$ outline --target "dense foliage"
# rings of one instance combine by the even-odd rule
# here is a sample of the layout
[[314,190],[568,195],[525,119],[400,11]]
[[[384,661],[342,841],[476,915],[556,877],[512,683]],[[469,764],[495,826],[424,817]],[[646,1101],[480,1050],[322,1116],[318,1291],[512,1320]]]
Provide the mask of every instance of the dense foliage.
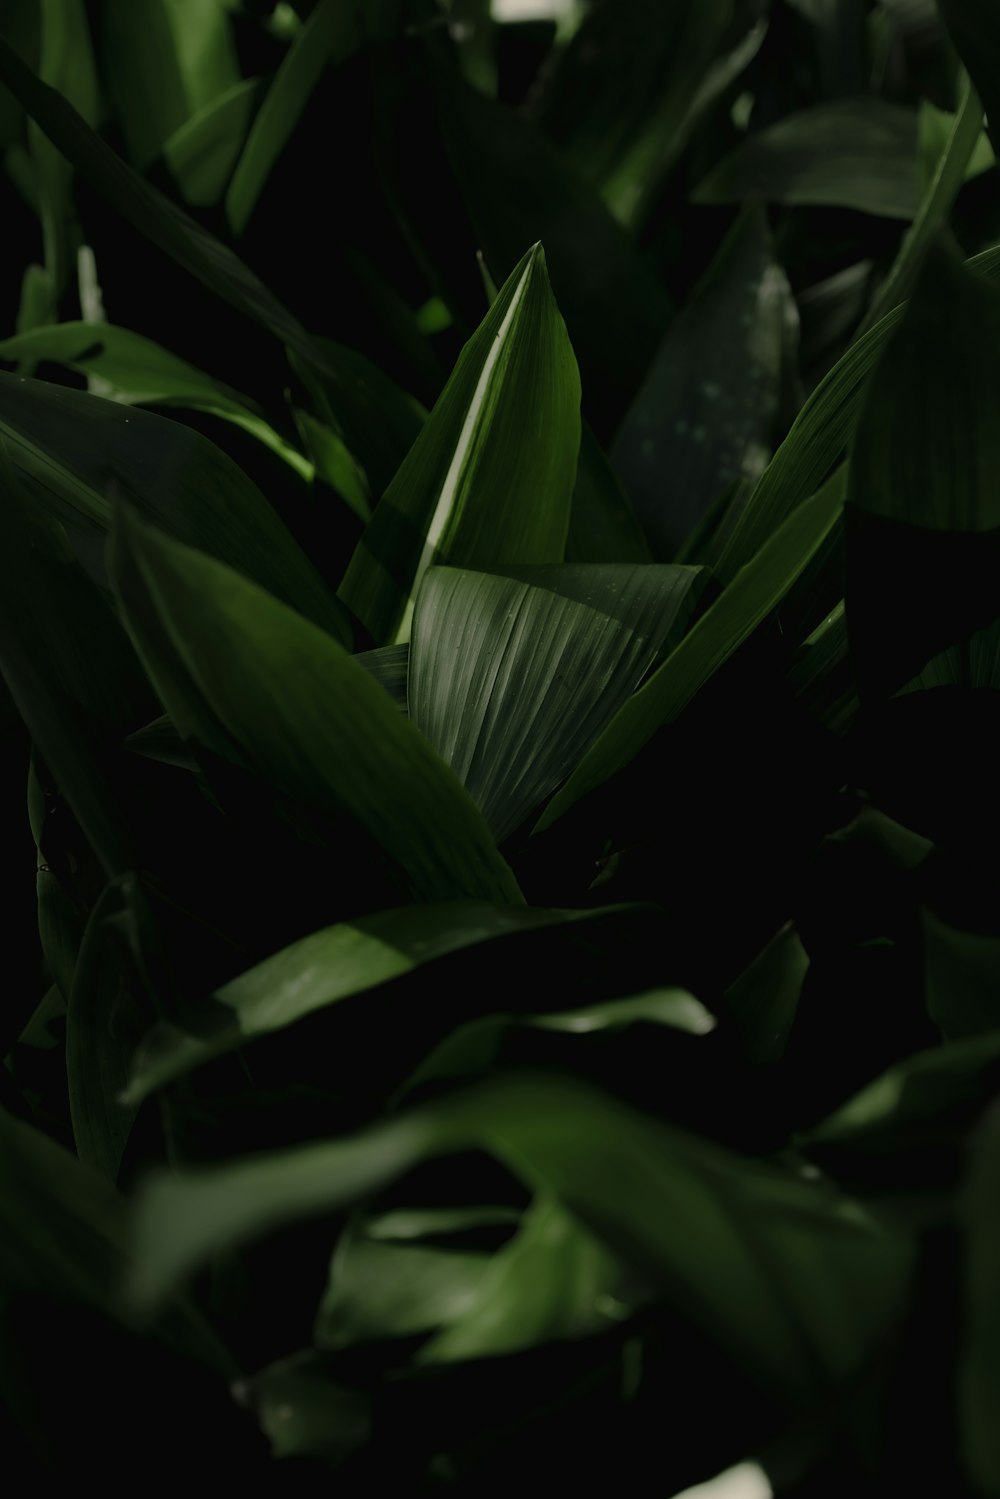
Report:
[[674,1495],[724,1473],[712,1495],[1000,1495],[1000,593],[1000,180],[987,120],[1000,117],[1000,9],[980,0],[293,0],[5,0],[0,16],[5,273],[0,282],[0,637],[8,967],[0,1077],[0,1424],[10,1471],[123,1484],[246,1483],[266,1492],[498,1494],[545,1483]]

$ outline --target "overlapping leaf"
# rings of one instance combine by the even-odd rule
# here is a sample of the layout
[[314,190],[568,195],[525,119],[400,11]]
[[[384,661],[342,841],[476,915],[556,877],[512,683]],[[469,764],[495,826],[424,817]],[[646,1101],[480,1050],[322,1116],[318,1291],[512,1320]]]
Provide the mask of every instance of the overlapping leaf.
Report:
[[425,900],[466,896],[519,903],[521,896],[478,811],[445,765],[363,669],[326,633],[225,566],[170,540],[122,512],[113,535],[111,577],[126,625],[177,729],[224,758],[246,766],[300,805],[331,817],[346,817],[366,830],[404,875],[412,893]]
[[668,566],[565,565],[545,568],[503,569],[490,574],[454,568],[430,569],[419,592],[413,626],[408,685],[409,715],[462,780],[500,840],[509,835],[576,765],[622,704],[629,698],[658,654],[680,636],[707,578],[702,569]]
[[578,374],[566,331],[549,287],[541,245],[534,246],[519,262],[462,355],[431,415],[384,496],[355,553],[340,590],[342,597],[381,644],[408,640],[417,590],[425,571],[434,561],[464,566],[561,562],[568,529],[580,430]]

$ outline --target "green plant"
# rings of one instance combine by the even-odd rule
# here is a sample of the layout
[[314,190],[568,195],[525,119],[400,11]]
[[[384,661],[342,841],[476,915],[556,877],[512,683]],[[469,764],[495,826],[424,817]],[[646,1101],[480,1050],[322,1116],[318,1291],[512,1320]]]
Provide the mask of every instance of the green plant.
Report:
[[536,1480],[682,1490],[735,1465],[778,1494],[999,1493],[996,1089],[1000,1075],[1000,930],[996,914],[1000,332],[998,173],[983,115],[997,91],[1000,21],[978,0],[591,1],[526,24],[485,3],[437,0],[35,0],[6,6],[0,45],[0,115],[11,253],[0,351],[0,606],[11,964],[0,1081],[0,1379],[8,1452],[42,1475],[185,1480],[206,1457],[236,1483],[485,1494]]

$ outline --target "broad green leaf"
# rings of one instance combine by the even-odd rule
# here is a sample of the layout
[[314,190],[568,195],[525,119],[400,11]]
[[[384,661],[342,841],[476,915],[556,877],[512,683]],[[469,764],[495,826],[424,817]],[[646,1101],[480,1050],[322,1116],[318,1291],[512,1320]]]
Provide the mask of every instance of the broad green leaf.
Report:
[[453,1031],[425,1059],[406,1082],[403,1095],[429,1083],[467,1078],[489,1070],[500,1056],[509,1037],[533,1031],[574,1036],[609,1034],[637,1024],[661,1025],[693,1035],[704,1035],[714,1029],[716,1021],[700,1002],[683,989],[661,988],[591,1006],[550,1014],[495,1014],[472,1020]]
[[1000,1029],[1000,937],[963,931],[945,922],[926,908],[921,913],[927,1011],[948,1040],[978,1035]]
[[260,81],[254,77],[238,82],[186,119],[162,145],[163,158],[185,201],[195,207],[211,207],[220,202],[226,190],[247,137],[260,94]]
[[121,511],[112,538],[110,572],[121,612],[140,656],[178,730],[227,760],[237,760],[293,801],[323,817],[349,818],[381,846],[415,896],[424,900],[464,897],[521,903],[520,891],[473,803],[438,756],[365,671],[324,631],[227,567],[162,535]]
[[74,1138],[80,1160],[114,1182],[137,1110],[121,1100],[142,1019],[128,985],[135,979],[116,929],[124,928],[123,935],[136,954],[137,886],[135,875],[124,875],[109,884],[93,909],[83,938],[69,998],[66,1037],[66,1067]]
[[422,1365],[503,1355],[554,1341],[576,1339],[608,1330],[636,1309],[626,1289],[629,1276],[618,1258],[556,1201],[539,1195],[528,1210],[517,1235],[493,1257],[470,1285],[467,1304],[449,1317],[445,1326],[420,1350],[417,1360]]
[[860,98],[818,105],[791,115],[749,137],[711,171],[693,192],[693,202],[707,204],[734,203],[755,197],[791,205],[810,204],[837,206],[905,220],[912,220],[917,210],[917,117],[914,111],[876,99]]
[[[965,77],[959,110],[953,118],[949,117],[949,130],[933,155],[929,181],[922,187],[920,204],[914,222],[906,232],[890,273],[882,284],[862,325],[862,332],[899,303],[909,292],[928,244],[949,215],[960,188],[972,172],[974,159],[982,144],[993,157],[982,131],[982,104]],[[925,120],[928,116],[921,112],[921,149],[925,150]]]
[[640,390],[615,437],[609,456],[636,508],[657,559],[670,559],[719,496],[739,480],[758,480],[771,454],[773,428],[779,404],[785,326],[791,295],[785,275],[776,262],[765,212],[758,206],[747,211],[736,224],[689,302],[670,326]]
[[870,1220],[860,1205],[792,1172],[732,1156],[720,1148],[643,1116],[589,1087],[563,1078],[513,1076],[438,1101],[422,1110],[380,1124],[360,1135],[149,1181],[138,1202],[135,1239],[138,1268],[131,1287],[136,1303],[149,1305],[220,1249],[235,1247],[284,1222],[336,1210],[375,1194],[423,1159],[473,1147],[488,1149],[532,1187],[557,1202],[707,1331],[737,1361],[796,1401],[810,1402],[829,1380],[855,1374],[898,1317],[911,1257],[908,1245]]
[[593,920],[605,913],[600,910],[548,910],[480,905],[468,902],[395,909],[330,927],[296,942],[215,992],[214,1003],[197,1032],[162,1023],[145,1038],[126,1095],[135,1104],[152,1091],[214,1058],[240,1048],[254,1039],[292,1025],[351,996],[371,990],[455,952],[523,932]]
[[326,67],[342,62],[363,39],[359,0],[321,0],[296,35],[255,118],[228,189],[225,202],[229,226],[237,237],[244,232],[274,165],[288,141]]
[[968,638],[1000,614],[990,587],[1000,526],[1000,500],[994,479],[1000,459],[1000,436],[994,416],[1000,393],[1000,291],[965,267],[945,244],[932,245],[913,295],[869,383],[851,448],[846,512],[848,630],[862,693],[897,690],[938,651]]
[[708,578],[703,570],[665,565],[563,564],[559,566],[476,572],[455,568],[431,568],[420,589],[413,625],[408,681],[409,714],[466,787],[501,842],[576,766],[670,640],[678,639]]
[[521,259],[463,353],[442,394],[382,500],[355,553],[341,587],[340,595],[380,643],[399,643],[409,638],[415,598],[423,575],[434,561],[464,566],[559,562],[564,553],[580,436],[579,375],[563,322],[550,289],[541,245],[536,245]]
[[[261,493],[237,465],[207,439],[178,422],[55,385],[0,374],[0,432],[26,485],[49,512],[102,532],[109,529],[113,500],[126,500],[174,536],[234,566],[341,638],[348,638],[347,625],[338,602]],[[91,342],[100,342],[104,328],[89,328]]]
[[984,105],[993,140],[996,145],[998,124],[1000,120],[1000,16],[991,0],[938,0],[938,11]]
[[66,322],[39,328],[0,342],[0,360],[60,363],[103,381],[105,395],[127,404],[180,406],[210,412],[238,425],[269,447],[302,477],[312,478],[313,465],[260,415],[255,403],[139,334],[104,322]]
[[[963,1348],[958,1374],[958,1393],[964,1465],[980,1493],[992,1495],[1000,1494],[1000,1431],[995,1418],[1000,1395],[1000,1284],[996,1270],[1000,1243],[1000,1112],[994,1103],[978,1133],[960,1201],[961,1224],[964,1231],[964,1259],[963,1296],[965,1308]],[[943,7],[946,18],[953,7]]]
[[166,143],[190,117],[239,82],[238,64],[226,14],[219,0],[147,0],[139,7],[130,0],[105,0],[102,9],[102,51],[107,84],[123,132],[130,161],[143,172],[161,155]]
[[748,564],[744,566],[653,675],[620,709],[539,818],[535,831],[540,831],[556,821],[575,801],[625,767],[660,727],[676,718],[708,680],[775,608],[818,550],[840,517],[844,476],[839,473],[818,492],[795,510]]
[[585,422],[581,431],[581,442],[565,552],[566,561],[572,563],[647,563],[653,560],[649,545],[633,507],[605,454]]
[[[851,436],[861,404],[865,383],[885,344],[902,317],[902,309],[896,307],[856,341],[810,395],[787,436],[757,484],[713,569],[726,581],[746,563],[793,510],[819,487],[843,454]],[[968,267],[993,281],[1000,278],[1000,246],[971,258]]]

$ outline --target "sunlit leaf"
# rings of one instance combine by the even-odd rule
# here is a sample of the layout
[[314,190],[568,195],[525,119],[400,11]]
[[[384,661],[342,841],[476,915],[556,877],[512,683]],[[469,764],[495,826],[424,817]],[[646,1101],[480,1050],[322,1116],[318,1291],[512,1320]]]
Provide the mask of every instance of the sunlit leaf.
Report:
[[541,246],[537,245],[524,256],[464,351],[443,393],[382,500],[357,549],[339,592],[381,644],[409,639],[415,598],[423,575],[434,561],[463,566],[561,562],[567,534],[580,430],[578,374],[566,330],[550,290]]
[[479,806],[499,840],[506,838],[577,764],[671,640],[678,639],[707,579],[703,570],[671,566],[566,564],[549,568],[499,569],[492,574],[445,567],[428,570],[418,595],[409,663],[408,700],[410,717],[451,766]]

